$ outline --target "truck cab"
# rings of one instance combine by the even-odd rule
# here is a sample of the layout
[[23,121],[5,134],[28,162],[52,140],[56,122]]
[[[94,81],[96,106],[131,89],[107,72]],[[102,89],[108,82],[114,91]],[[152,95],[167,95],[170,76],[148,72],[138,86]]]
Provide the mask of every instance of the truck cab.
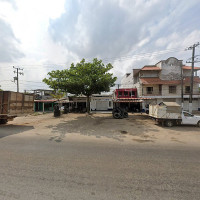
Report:
[[196,125],[200,126],[200,116],[197,116],[185,111],[183,111],[182,114],[182,124],[195,125]]

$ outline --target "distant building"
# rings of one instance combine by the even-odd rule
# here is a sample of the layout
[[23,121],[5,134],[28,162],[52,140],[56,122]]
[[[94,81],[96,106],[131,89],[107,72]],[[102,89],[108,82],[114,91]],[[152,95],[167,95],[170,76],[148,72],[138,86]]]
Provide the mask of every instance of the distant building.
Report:
[[91,96],[91,100],[90,107],[91,111],[103,111],[112,110],[113,108],[113,97],[112,95],[100,94],[95,94]]
[[56,93],[52,90],[41,89],[38,89],[34,90],[35,99],[38,100],[42,100],[53,99],[52,93],[53,94],[54,94]]
[[[182,60],[179,60],[173,57],[171,57],[166,60],[163,60],[154,65],[147,65],[140,69],[135,69],[130,73],[124,76],[121,82],[121,87],[130,88],[137,88],[137,93],[139,98],[148,98],[150,99],[142,102],[142,108],[145,110],[149,103],[159,103],[163,101],[172,102],[176,102],[181,105],[181,67],[183,70],[183,82],[184,104],[184,110],[189,110],[189,100],[190,86],[191,66],[182,66]],[[200,94],[199,87],[200,79],[198,76],[194,76],[193,95],[193,110],[197,110],[200,109]],[[200,68],[199,67],[195,67],[193,72],[197,72]]]

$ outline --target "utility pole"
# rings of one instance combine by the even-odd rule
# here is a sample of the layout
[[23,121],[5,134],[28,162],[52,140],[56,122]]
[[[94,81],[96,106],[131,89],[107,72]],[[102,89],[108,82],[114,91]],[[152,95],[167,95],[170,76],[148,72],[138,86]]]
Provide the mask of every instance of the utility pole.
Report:
[[13,76],[14,80],[14,82],[17,81],[17,92],[19,92],[19,75],[24,75],[24,73],[22,72],[18,72],[21,70],[22,71],[24,70],[18,67],[14,67],[14,66],[12,67],[16,70],[14,71],[13,72],[17,74],[14,78]]
[[114,84],[118,86],[118,90],[121,84]]
[[191,60],[193,61],[188,61],[185,63],[190,63],[192,64],[191,68],[191,72],[190,85],[190,89],[189,104],[189,112],[192,112],[193,109],[192,108],[193,90],[193,86],[194,74],[194,63],[199,62],[194,60],[195,58],[195,48],[200,45],[199,41],[198,43],[194,44],[186,49],[188,50],[192,50],[192,56]]
[[183,93],[183,64],[181,64],[181,105],[183,111],[184,100]]

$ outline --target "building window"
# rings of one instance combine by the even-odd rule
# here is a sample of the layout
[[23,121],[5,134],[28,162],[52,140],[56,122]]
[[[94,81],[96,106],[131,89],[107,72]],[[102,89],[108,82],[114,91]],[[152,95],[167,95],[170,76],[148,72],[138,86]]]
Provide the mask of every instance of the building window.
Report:
[[131,96],[135,96],[135,91],[131,91]]
[[146,88],[147,94],[152,94],[153,92],[153,87],[148,87]]
[[118,91],[118,97],[122,96],[122,91]]
[[109,107],[111,107],[112,103],[113,102],[109,101]]
[[169,86],[169,93],[176,93],[176,86]]
[[159,93],[161,96],[162,92],[162,85],[159,85]]
[[128,91],[124,91],[124,96],[129,96],[129,92]]
[[185,86],[185,93],[190,93],[190,86]]

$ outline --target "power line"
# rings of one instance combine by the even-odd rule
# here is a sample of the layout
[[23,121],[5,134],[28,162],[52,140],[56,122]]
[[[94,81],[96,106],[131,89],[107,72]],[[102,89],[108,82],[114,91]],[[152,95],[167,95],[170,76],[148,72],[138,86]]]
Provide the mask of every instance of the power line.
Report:
[[[170,53],[182,51],[184,51],[184,47],[182,48],[177,48],[167,49],[159,51],[143,53],[141,53],[133,55],[132,54],[124,56],[118,57],[107,57],[100,59],[106,62],[118,61],[117,60],[123,61],[131,59],[136,59],[141,58],[155,56]],[[35,64],[31,65],[21,64],[19,65],[24,67],[24,71],[25,70],[31,70],[35,69],[33,67],[37,68],[38,67],[44,66],[46,68],[44,69],[49,69],[57,67],[61,67],[65,68],[67,64],[65,63],[56,63],[52,64]],[[85,60],[88,62],[93,60],[93,58],[86,58]],[[6,68],[6,70],[9,66],[8,67],[2,66],[4,67],[0,67],[0,69],[2,68]],[[31,66],[31,68],[25,68],[27,66]]]

